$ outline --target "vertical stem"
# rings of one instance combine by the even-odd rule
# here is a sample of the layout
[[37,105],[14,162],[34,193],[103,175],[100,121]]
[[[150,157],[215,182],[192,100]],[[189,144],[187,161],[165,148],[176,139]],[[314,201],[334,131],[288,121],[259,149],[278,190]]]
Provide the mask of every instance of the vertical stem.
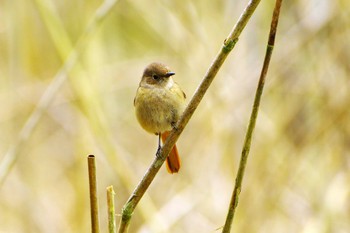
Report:
[[269,36],[267,48],[263,65],[258,85],[256,92],[252,111],[242,151],[240,163],[235,182],[235,186],[233,192],[225,224],[222,233],[228,233],[231,231],[231,227],[234,216],[235,210],[238,204],[240,191],[241,193],[242,182],[249,153],[251,145],[251,141],[257,118],[262,94],[268,69],[274,46],[276,32],[278,21],[281,4],[283,0],[276,0],[275,8],[273,14]]
[[92,233],[99,233],[99,224],[98,207],[97,190],[96,173],[95,156],[93,155],[89,155],[88,158],[88,167],[89,183],[90,201],[91,221],[92,229]]
[[113,189],[113,186],[109,186],[108,188],[107,186],[107,196],[108,214],[108,225],[109,233],[116,233],[116,227],[115,214],[115,210],[114,197],[115,193]]

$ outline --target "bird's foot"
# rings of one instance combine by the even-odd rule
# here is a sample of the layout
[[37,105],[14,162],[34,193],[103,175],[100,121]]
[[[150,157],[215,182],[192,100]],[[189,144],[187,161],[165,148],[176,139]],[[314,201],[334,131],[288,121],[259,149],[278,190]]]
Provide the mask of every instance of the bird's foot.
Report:
[[161,157],[162,149],[161,145],[160,147],[159,145],[156,153],[156,157],[159,158]]
[[171,125],[173,130],[177,131],[178,130],[177,123],[178,122],[172,122]]

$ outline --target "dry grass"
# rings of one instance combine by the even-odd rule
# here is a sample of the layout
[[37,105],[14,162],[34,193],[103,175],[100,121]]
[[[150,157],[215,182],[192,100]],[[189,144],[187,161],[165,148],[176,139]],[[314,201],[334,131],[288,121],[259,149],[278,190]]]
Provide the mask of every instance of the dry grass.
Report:
[[[120,0],[107,17],[89,35],[81,55],[31,133],[18,149],[19,156],[0,190],[0,232],[89,232],[90,226],[86,156],[92,153],[97,156],[97,173],[99,184],[102,231],[107,232],[107,218],[105,187],[112,184],[115,190],[117,211],[122,206],[152,160],[156,149],[157,138],[144,132],[136,121],[132,102],[144,66],[153,61],[163,61],[176,71],[176,80],[190,97],[238,16],[247,2],[217,1],[196,1],[183,3],[172,1],[124,1]],[[239,205],[233,227],[236,232],[348,232],[350,228],[350,152],[349,94],[350,54],[350,4],[345,1],[285,1],[282,9],[277,39],[255,132]],[[258,77],[264,55],[273,2],[267,1],[261,3],[238,43],[177,143],[184,163],[179,175],[169,175],[163,168],[136,210],[129,232],[211,232],[223,225]],[[97,1],[18,1],[0,1],[0,98],[2,109],[0,113],[0,163],[11,146],[15,143],[22,128],[38,105],[40,99],[82,35],[101,3]]]

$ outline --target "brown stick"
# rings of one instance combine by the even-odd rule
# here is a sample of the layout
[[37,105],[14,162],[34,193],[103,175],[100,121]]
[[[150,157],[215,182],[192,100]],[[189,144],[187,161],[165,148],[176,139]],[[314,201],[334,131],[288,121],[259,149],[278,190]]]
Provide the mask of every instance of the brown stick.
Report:
[[99,233],[99,224],[98,205],[97,190],[96,173],[95,156],[93,155],[89,155],[88,158],[88,167],[89,181],[90,201],[91,222],[92,229],[92,233]]

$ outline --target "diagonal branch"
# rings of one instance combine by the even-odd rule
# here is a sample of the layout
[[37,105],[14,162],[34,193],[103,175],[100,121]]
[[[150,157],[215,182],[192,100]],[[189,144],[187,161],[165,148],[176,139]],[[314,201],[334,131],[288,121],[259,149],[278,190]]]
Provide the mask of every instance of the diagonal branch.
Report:
[[250,150],[252,137],[255,126],[261,99],[262,94],[269,65],[274,45],[279,15],[282,0],[276,0],[275,8],[273,14],[269,36],[267,48],[263,65],[255,97],[252,111],[244,143],[241,156],[239,167],[236,178],[236,181],[229,208],[225,224],[222,233],[229,233],[231,229],[232,222],[234,217],[235,210],[238,204],[239,196],[241,190],[242,182],[244,174],[248,156]]
[[234,47],[237,41],[239,36],[249,20],[261,0],[251,0],[243,12],[227,38],[226,38],[222,47],[212,63],[199,86],[184,112],[176,127],[172,131],[166,141],[162,149],[162,152],[160,156],[155,158],[142,179],[124,206],[122,212],[122,216],[119,228],[119,233],[127,232],[131,217],[138,203],[141,199],[161,167],[170,151],[184,129],[203,97],[228,55]]

